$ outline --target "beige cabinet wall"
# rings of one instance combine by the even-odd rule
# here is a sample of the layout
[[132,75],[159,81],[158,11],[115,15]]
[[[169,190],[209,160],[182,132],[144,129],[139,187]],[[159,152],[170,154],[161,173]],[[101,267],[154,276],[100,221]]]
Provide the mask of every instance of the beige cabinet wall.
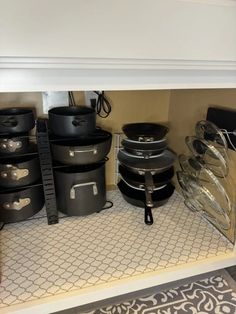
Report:
[[[170,91],[119,91],[105,92],[112,105],[112,111],[109,117],[106,119],[97,118],[97,124],[103,128],[113,133],[116,132],[121,132],[121,128],[124,123],[144,121],[168,123]],[[35,107],[38,116],[43,115],[42,104],[42,93],[0,93],[0,107],[18,106]],[[114,140],[109,156],[109,160],[107,164],[107,185],[114,185],[115,158],[114,153]],[[85,104],[83,92],[74,92],[76,103],[81,105]]]

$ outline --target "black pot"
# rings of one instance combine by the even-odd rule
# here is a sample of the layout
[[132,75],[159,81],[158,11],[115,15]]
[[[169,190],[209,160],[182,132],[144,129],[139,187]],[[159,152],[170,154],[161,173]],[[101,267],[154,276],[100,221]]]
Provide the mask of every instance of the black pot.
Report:
[[37,185],[39,186],[35,186],[18,190],[13,192],[0,192],[0,221],[5,223],[12,222],[17,222],[28,218],[34,215],[41,210],[44,204],[44,194],[42,185]]
[[8,109],[1,109],[0,112],[0,133],[23,133],[28,132],[35,127],[35,120],[33,112],[31,109],[19,108],[10,108]]
[[122,129],[124,133],[129,139],[141,142],[151,142],[160,140],[164,138],[168,132],[169,130],[166,126],[155,123],[131,123],[123,126]]
[[27,153],[29,148],[29,140],[28,133],[24,133],[16,136],[11,136],[5,137],[7,136],[1,136],[0,139],[0,155],[11,155]]
[[41,176],[40,165],[38,156],[26,156],[18,158],[17,157],[9,159],[0,159],[0,186],[6,188],[10,188],[19,187],[32,184],[38,181]]
[[81,139],[76,139],[68,141],[54,142],[51,143],[51,147],[53,159],[62,163],[70,165],[84,165],[98,162],[106,157],[109,152],[111,147],[112,137],[111,133],[101,130],[97,130],[94,135],[89,138]]
[[89,135],[95,131],[96,121],[96,115],[95,111],[91,108],[80,106],[73,106],[69,107],[57,107],[50,109],[48,113],[49,115],[49,128],[55,135],[63,137],[81,137]]
[[105,163],[103,163],[81,166],[68,167],[55,170],[54,175],[55,180],[58,210],[70,216],[82,216],[91,214],[95,212],[99,212],[104,206],[106,202],[105,172]]

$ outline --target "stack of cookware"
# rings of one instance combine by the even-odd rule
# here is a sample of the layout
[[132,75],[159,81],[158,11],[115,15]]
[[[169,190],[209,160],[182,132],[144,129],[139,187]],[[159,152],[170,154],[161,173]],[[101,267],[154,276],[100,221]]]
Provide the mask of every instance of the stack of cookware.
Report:
[[153,224],[152,207],[159,207],[165,204],[174,192],[174,187],[171,182],[171,180],[174,175],[174,170],[173,165],[176,159],[175,153],[168,149],[166,136],[168,132],[168,128],[162,125],[154,123],[135,123],[124,125],[122,129],[127,138],[122,141],[123,148],[118,153],[120,180],[118,187],[126,201],[131,204],[136,206],[145,208],[144,220],[146,224]]
[[53,158],[56,163],[54,165],[54,175],[58,210],[70,216],[80,216],[87,215],[101,211],[106,202],[105,167],[106,157],[111,148],[112,134],[96,127],[96,113],[92,108],[80,106],[70,106],[68,107],[55,107],[49,111],[49,127],[52,133],[51,140],[51,149]]
[[194,211],[200,212],[203,216],[225,234],[231,228],[232,208],[232,204],[227,189],[230,185],[227,179],[229,170],[229,166],[227,152],[227,141],[222,131],[215,125],[212,122],[203,120],[198,122],[195,127],[196,132],[195,136],[187,136],[185,140],[190,152],[190,155],[179,155],[179,162],[182,170],[177,172],[177,177],[185,199],[185,203],[187,207]]
[[17,222],[29,218],[41,210],[44,204],[44,194],[42,184],[40,180],[41,176],[39,159],[36,144],[31,143],[29,135],[29,131],[33,129],[35,125],[35,120],[33,112],[31,109],[19,108],[0,109],[0,189],[0,222]]

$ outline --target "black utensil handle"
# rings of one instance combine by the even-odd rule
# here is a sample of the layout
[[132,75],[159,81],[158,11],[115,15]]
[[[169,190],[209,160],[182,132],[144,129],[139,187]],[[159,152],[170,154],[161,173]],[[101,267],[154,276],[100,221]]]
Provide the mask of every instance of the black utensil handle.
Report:
[[154,224],[153,223],[153,221],[152,208],[148,206],[145,204],[145,208],[144,219],[145,224],[150,225]]
[[14,117],[10,117],[4,120],[0,121],[0,125],[4,127],[16,127],[18,123],[18,122]]

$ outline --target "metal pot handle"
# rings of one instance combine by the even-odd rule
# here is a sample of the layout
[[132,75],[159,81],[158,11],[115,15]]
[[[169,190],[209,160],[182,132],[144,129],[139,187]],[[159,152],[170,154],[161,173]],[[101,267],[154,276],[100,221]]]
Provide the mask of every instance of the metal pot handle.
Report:
[[18,121],[13,117],[9,117],[4,120],[0,121],[0,125],[4,127],[16,127],[18,123]]
[[93,194],[95,195],[99,194],[98,193],[97,183],[95,182],[88,182],[84,183],[81,183],[73,185],[70,190],[70,199],[75,199],[75,191],[76,193],[75,189],[77,188],[80,188],[86,186],[92,185],[93,190]]
[[76,153],[86,153],[91,152],[95,155],[96,155],[98,151],[97,148],[98,147],[92,147],[94,148],[82,150],[74,149],[70,147],[69,150],[69,155],[70,157],[74,157]]
[[10,164],[7,164],[6,167],[8,169],[1,171],[2,172],[0,174],[1,178],[8,179],[12,180],[17,181],[29,175],[29,170],[27,169],[21,169],[14,166]]
[[0,143],[0,148],[3,150],[5,150],[10,152],[14,152],[18,149],[22,147],[22,142],[20,141],[15,141],[11,139],[3,139]]
[[5,202],[3,205],[4,209],[9,210],[16,210],[18,211],[27,206],[31,203],[31,199],[29,198],[22,198],[24,199],[19,198],[18,201],[10,202]]

